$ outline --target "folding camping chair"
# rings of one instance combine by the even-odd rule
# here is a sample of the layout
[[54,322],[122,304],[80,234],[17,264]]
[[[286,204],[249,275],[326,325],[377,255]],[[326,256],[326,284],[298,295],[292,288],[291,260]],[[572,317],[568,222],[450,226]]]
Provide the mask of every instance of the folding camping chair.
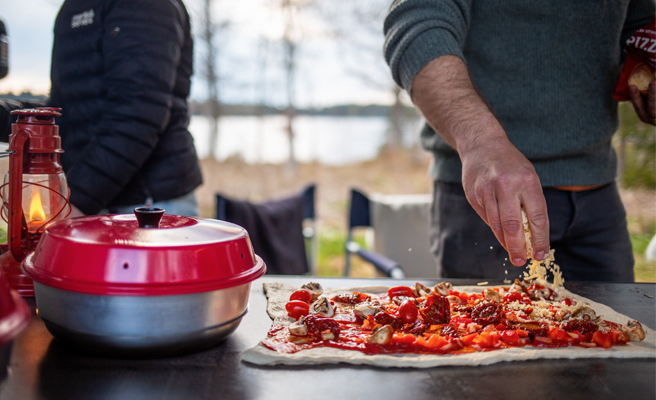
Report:
[[315,274],[316,259],[317,251],[315,218],[315,184],[308,186],[298,194],[284,198],[271,200],[259,203],[252,203],[247,201],[232,199],[220,194],[216,194],[216,215],[217,219],[234,223],[246,229],[252,243],[255,253],[261,257],[267,266],[267,274],[285,274],[290,275]]
[[[421,278],[434,278],[438,275],[433,255],[430,250],[428,230],[429,224],[429,215],[432,199],[430,195],[387,195],[373,194],[369,196],[352,188],[346,245],[346,258],[344,276],[350,275],[351,259],[353,254],[372,264],[380,274],[394,278],[412,277]],[[353,240],[354,229],[369,228],[370,234],[365,248]]]

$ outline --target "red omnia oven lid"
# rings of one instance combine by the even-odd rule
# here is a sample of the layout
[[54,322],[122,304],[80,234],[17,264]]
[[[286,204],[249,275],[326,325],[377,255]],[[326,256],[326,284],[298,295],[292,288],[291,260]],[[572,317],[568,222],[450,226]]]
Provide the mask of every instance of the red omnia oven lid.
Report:
[[4,274],[0,272],[0,347],[9,342],[14,338],[28,325],[31,315],[31,311],[26,303],[16,291],[11,291]]
[[259,256],[255,255],[246,230],[237,225],[222,221],[171,215],[163,215],[158,228],[140,228],[134,215],[120,214],[82,217],[55,222],[46,228],[34,253],[27,257],[22,266],[25,273],[36,282],[52,287],[75,292],[103,295],[123,295],[127,296],[184,294],[211,291],[236,286],[253,281],[265,273],[266,267]]

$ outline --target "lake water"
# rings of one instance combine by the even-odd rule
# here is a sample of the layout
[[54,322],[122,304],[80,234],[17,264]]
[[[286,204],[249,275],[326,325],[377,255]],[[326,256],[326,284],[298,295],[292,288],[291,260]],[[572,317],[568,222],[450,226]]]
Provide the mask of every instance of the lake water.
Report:
[[[336,117],[298,116],[294,123],[295,132],[294,151],[298,162],[317,162],[330,165],[341,165],[376,158],[380,148],[385,142],[389,124],[385,117]],[[220,119],[218,143],[214,151],[215,158],[222,160],[237,155],[249,163],[285,163],[289,157],[289,146],[286,130],[286,118],[282,116],[228,116]],[[194,138],[199,158],[206,158],[209,154],[209,139],[210,119],[204,116],[192,116],[189,128]],[[411,146],[417,142],[419,135],[420,120],[410,121],[404,127],[404,146]]]

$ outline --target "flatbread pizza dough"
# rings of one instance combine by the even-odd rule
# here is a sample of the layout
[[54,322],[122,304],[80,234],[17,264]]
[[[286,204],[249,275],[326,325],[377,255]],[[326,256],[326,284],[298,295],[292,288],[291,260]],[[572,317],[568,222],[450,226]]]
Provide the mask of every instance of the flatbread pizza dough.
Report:
[[[428,368],[442,366],[475,366],[488,365],[500,362],[546,359],[635,358],[656,358],[656,335],[653,330],[643,325],[645,339],[640,342],[631,342],[623,346],[614,346],[608,349],[575,347],[552,348],[516,347],[491,351],[452,355],[416,354],[407,354],[389,355],[385,354],[367,355],[362,352],[323,347],[303,350],[290,354],[273,351],[260,344],[242,353],[242,361],[259,365],[312,365],[346,363],[356,365],[367,365],[383,367]],[[275,325],[286,326],[294,321],[287,316],[285,306],[290,296],[298,287],[282,283],[264,283],[263,288],[268,300],[267,312]],[[581,302],[586,302],[607,321],[625,324],[630,318],[617,312],[604,305],[565,290],[560,294]],[[337,288],[326,288],[323,293],[328,298],[340,294],[347,294],[355,291],[370,294],[386,293],[389,287],[377,286]],[[453,289],[470,294],[482,292],[487,286],[460,286]]]

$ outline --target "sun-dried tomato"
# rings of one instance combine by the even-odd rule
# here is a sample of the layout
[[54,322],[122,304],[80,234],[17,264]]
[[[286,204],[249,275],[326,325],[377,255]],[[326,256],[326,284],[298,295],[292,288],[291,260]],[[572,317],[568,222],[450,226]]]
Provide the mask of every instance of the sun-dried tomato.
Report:
[[561,325],[561,329],[569,332],[578,331],[580,334],[585,335],[589,333],[594,333],[599,329],[598,325],[594,321],[588,320],[580,319],[571,319],[565,322]]
[[439,295],[433,292],[427,299],[419,310],[424,319],[427,323],[432,325],[437,324],[447,324],[450,319],[450,306],[449,301],[446,296]]
[[457,331],[453,326],[449,325],[447,325],[442,329],[441,334],[444,336],[458,337],[459,336]]
[[308,330],[308,334],[313,335],[318,335],[322,332],[329,330],[338,338],[340,331],[339,323],[332,318],[324,317],[312,314],[308,314],[310,315],[305,316],[303,321],[306,325]]
[[350,294],[340,295],[335,296],[330,300],[347,304],[354,305],[367,300],[369,296],[362,293],[354,292]]
[[381,311],[374,315],[374,321],[378,324],[383,325],[390,325],[396,330],[400,330],[403,326],[403,321],[399,318],[397,318],[383,311]]
[[474,307],[473,305],[465,304],[456,304],[454,305],[453,306],[453,311],[463,313],[470,314],[472,311]]
[[547,327],[538,323],[525,323],[519,322],[507,321],[509,328],[514,329],[522,330],[527,332],[531,336],[547,336],[548,331]]
[[484,326],[492,324],[497,324],[500,322],[502,313],[502,308],[501,304],[494,302],[490,301],[482,302],[475,306],[471,313],[472,320],[478,324]]
[[411,333],[417,335],[419,335],[425,332],[428,327],[429,326],[419,320],[417,320],[412,328],[408,329],[406,333]]

